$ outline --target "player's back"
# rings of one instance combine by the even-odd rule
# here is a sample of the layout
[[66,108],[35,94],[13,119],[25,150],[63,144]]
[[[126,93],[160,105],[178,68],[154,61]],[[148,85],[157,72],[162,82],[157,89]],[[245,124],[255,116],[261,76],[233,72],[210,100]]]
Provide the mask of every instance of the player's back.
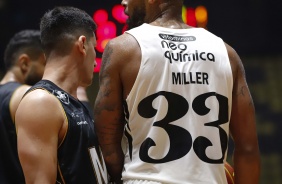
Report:
[[[232,103],[231,99],[233,82],[231,68],[224,42],[220,39],[202,28],[176,29],[163,28],[144,24],[139,27],[128,31],[137,41],[141,49],[142,57],[139,71],[133,87],[126,100],[127,121],[125,134],[127,138],[127,148],[125,158],[125,168],[123,175],[123,180],[148,180],[163,183],[227,183],[224,171],[224,162],[227,148],[230,111]],[[144,36],[144,32],[149,33]]]
[[24,183],[24,178],[21,166],[19,160],[17,152],[17,141],[15,125],[12,119],[10,109],[10,102],[13,95],[16,89],[22,85],[22,84],[15,82],[10,82],[0,86],[0,184],[10,184],[15,183],[19,184]]

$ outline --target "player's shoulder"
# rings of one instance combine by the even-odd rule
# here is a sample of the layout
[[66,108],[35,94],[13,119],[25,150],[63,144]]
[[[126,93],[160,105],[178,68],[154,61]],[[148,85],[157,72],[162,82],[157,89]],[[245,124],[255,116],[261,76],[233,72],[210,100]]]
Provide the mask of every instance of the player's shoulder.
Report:
[[239,73],[244,73],[244,67],[240,57],[236,51],[233,47],[226,43],[225,42],[225,46],[227,51],[228,56],[232,71],[234,80],[237,77],[238,73],[239,70],[241,72]]
[[29,90],[31,86],[24,84],[23,84],[18,87],[16,89],[13,94],[13,96],[16,96],[23,97],[24,94]]
[[237,53],[235,49],[231,46],[225,42],[224,43],[227,50],[228,54],[232,56],[233,55],[237,55]]
[[224,42],[227,52],[230,62],[235,64],[236,62],[237,64],[241,62],[240,58],[238,54],[234,48],[225,42]]
[[15,122],[18,129],[24,127],[27,129],[31,129],[31,131],[41,131],[42,129],[48,131],[55,130],[53,129],[59,130],[66,119],[64,110],[59,100],[51,93],[45,90],[41,89],[34,89],[28,92],[23,98],[19,105],[17,110],[15,114]]
[[[105,50],[103,54],[103,62],[107,63],[111,63],[111,66],[122,67],[125,63],[130,61],[137,56],[140,52],[140,48],[138,42],[129,34],[125,33],[109,41],[106,46]],[[111,61],[112,62],[107,62],[107,61]]]
[[203,36],[214,39],[221,40],[223,41],[223,39],[218,35],[204,28],[198,27],[191,27],[193,28],[189,28],[193,30],[202,36]]
[[39,108],[47,108],[45,107],[55,108],[59,105],[58,100],[55,96],[48,91],[44,89],[40,88],[36,89],[32,89],[32,90],[27,92],[24,96],[22,100],[21,104],[23,103],[32,105],[34,104]]
[[134,37],[126,32],[121,35],[113,39],[108,42],[107,47],[110,47],[116,49],[117,52],[121,52],[126,51],[126,52],[133,51],[133,50],[138,48],[139,47],[138,43]]
[[16,111],[21,100],[28,89],[30,89],[30,87],[31,86],[23,84],[25,85],[21,85],[15,89],[11,97],[10,102],[10,111],[13,118],[14,114]]
[[57,122],[57,120],[61,122],[64,120],[64,114],[62,106],[59,100],[51,93],[43,89],[34,89],[26,93],[19,104],[18,108],[16,112],[16,122],[23,121],[37,121],[39,120],[43,122],[46,120],[55,121]]

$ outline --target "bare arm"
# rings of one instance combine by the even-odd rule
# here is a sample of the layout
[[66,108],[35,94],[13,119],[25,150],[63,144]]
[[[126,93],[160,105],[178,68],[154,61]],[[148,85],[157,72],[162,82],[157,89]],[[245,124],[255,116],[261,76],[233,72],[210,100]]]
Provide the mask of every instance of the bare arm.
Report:
[[113,181],[119,183],[121,180],[121,175],[123,167],[124,159],[124,155],[122,151],[121,145],[121,141],[123,132],[124,122],[123,106],[122,85],[120,78],[118,61],[122,57],[118,50],[118,46],[110,41],[107,45],[103,55],[102,62],[102,66],[99,77],[100,81],[100,88],[95,102],[94,111],[95,127],[97,132],[99,143],[101,147],[108,171]]
[[57,151],[59,139],[59,133],[64,121],[64,117],[59,102],[54,96],[42,90],[35,90],[26,95],[21,102],[16,112],[15,120],[16,124],[18,139],[18,149],[19,157],[23,170],[27,184],[52,184],[56,183],[57,171]]
[[255,111],[254,106],[250,92],[246,81],[244,68],[242,63],[239,57],[235,51],[231,47],[227,45],[228,53],[232,68],[234,81],[233,94],[232,110],[231,115],[230,128],[230,132],[235,146],[233,158],[234,163],[235,179],[235,184],[259,184],[260,168],[260,156],[256,128]]

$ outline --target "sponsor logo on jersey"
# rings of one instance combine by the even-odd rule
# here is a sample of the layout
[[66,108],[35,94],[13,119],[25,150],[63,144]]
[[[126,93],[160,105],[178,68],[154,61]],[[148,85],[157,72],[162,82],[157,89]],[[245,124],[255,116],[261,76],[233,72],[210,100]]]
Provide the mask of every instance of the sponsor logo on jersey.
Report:
[[173,62],[171,61],[180,62],[201,61],[206,61],[215,62],[215,56],[213,53],[202,51],[194,50],[196,51],[189,51],[191,53],[186,53],[188,52],[188,45],[184,43],[177,43],[165,41],[162,41],[161,44],[162,48],[167,49],[164,54],[164,57],[168,59],[171,64]]
[[53,93],[61,102],[67,105],[71,102],[69,102],[69,98],[68,94],[62,91],[54,90]]
[[76,125],[80,125],[89,124],[85,121],[81,121],[76,123],[78,124]]
[[196,37],[194,36],[179,36],[164,34],[159,34],[159,37],[164,40],[179,42],[183,42],[196,41]]

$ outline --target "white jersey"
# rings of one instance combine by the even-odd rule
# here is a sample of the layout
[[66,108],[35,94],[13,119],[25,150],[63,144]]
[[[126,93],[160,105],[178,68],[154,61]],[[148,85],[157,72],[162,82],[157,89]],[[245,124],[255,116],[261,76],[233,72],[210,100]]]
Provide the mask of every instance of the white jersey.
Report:
[[227,184],[223,163],[226,157],[229,133],[229,123],[231,111],[233,78],[230,64],[226,48],[222,39],[201,28],[179,29],[171,29],[143,24],[143,25],[128,31],[136,39],[140,46],[142,54],[140,69],[131,91],[126,100],[125,110],[127,123],[125,129],[125,163],[122,175],[124,182],[131,183],[208,184]]

